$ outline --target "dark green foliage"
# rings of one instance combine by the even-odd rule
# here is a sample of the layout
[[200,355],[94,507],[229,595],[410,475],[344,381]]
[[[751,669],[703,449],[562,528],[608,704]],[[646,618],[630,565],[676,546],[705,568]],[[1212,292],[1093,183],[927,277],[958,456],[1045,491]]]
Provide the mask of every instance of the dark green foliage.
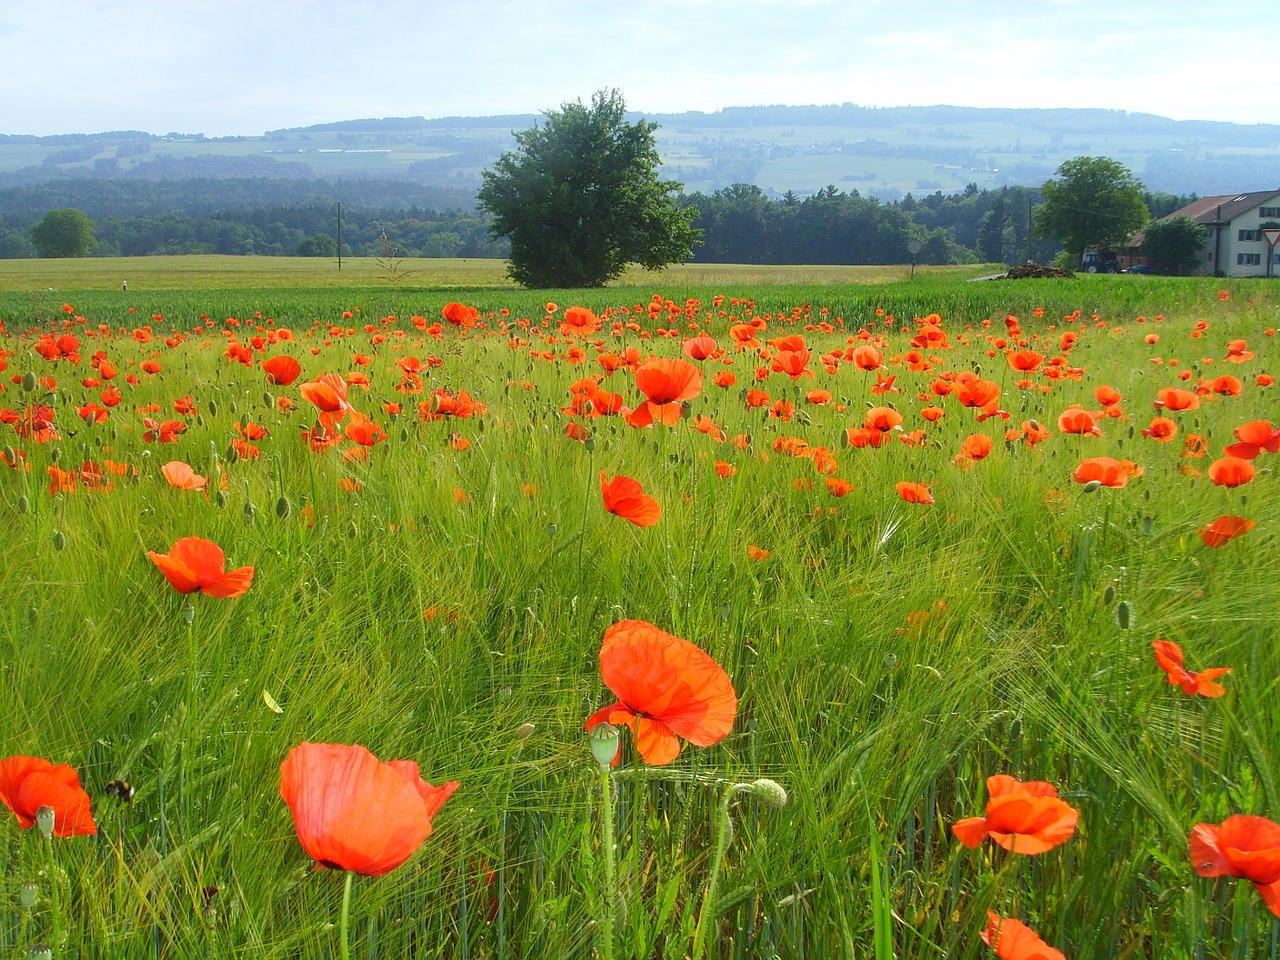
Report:
[[338,251],[337,242],[333,236],[325,232],[318,232],[307,237],[298,244],[296,255],[314,257],[335,257]]
[[1143,199],[1143,186],[1125,166],[1110,158],[1081,156],[1065,162],[1057,170],[1057,179],[1046,182],[1042,187],[1043,203],[1035,212],[1035,226],[1039,234],[1055,238],[1074,256],[1081,256],[1086,248],[1128,247],[1129,238],[1147,222],[1148,211]]
[[596,91],[588,108],[580,102],[563,104],[560,110],[546,112],[544,124],[516,133],[517,149],[503,154],[492,169],[484,171],[478,198],[482,208],[492,215],[491,235],[510,238],[510,276],[527,287],[598,287],[618,277],[631,261],[652,270],[687,259],[698,236],[691,224],[697,210],[676,205],[673,195],[681,188],[677,182],[658,180],[659,157],[653,135],[657,125],[646,121],[625,122],[625,102],[619,91]]
[[48,212],[31,230],[31,242],[41,258],[60,258],[84,256],[93,252],[97,245],[93,224],[85,213],[77,209],[56,209]]
[[1165,267],[1170,272],[1180,274],[1184,268],[1190,268],[1198,265],[1200,252],[1207,238],[1207,229],[1185,215],[1167,219],[1154,221],[1147,226],[1141,249],[1143,255]]

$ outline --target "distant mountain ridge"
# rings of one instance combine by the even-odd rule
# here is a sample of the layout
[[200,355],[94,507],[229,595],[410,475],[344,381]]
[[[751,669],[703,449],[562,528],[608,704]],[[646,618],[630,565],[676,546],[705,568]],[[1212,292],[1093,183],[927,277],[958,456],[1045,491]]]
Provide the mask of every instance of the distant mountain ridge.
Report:
[[[971,182],[981,188],[1039,185],[1052,176],[1060,162],[1078,155],[1104,155],[1126,164],[1150,190],[1203,195],[1280,187],[1280,124],[1245,125],[1211,120],[1182,121],[1116,109],[971,108],[945,105],[875,108],[846,103],[835,105],[729,107],[713,112],[632,114],[656,122],[664,176],[680,181],[688,192],[710,193],[738,183],[750,183],[774,197],[789,191],[803,198],[831,185],[886,201],[961,191]],[[0,135],[0,188],[33,185],[60,179],[113,179],[254,178],[404,181],[465,194],[475,191],[481,171],[514,145],[511,133],[539,122],[538,113],[481,117],[395,117],[347,120],[267,131],[263,135],[207,138],[200,134],[154,134],[133,130],[48,136]]]

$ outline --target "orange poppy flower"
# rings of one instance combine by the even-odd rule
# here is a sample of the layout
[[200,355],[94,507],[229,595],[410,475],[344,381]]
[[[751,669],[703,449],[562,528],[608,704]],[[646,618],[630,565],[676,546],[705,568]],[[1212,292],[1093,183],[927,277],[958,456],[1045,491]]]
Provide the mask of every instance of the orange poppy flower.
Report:
[[286,355],[281,355],[262,361],[261,366],[267,376],[268,382],[281,386],[287,386],[293,383],[301,373],[301,364],[295,359]]
[[1178,427],[1175,421],[1167,417],[1154,417],[1147,428],[1143,428],[1141,432],[1143,437],[1151,438],[1159,442],[1169,442],[1175,438],[1178,432]]
[[952,828],[954,834],[966,847],[975,848],[988,836],[1003,848],[1011,852],[1030,855],[1040,854],[1064,842],[1075,833],[1079,812],[1057,797],[1056,787],[1048,783],[1039,781],[1021,782],[1011,776],[1000,774],[987,779],[989,796],[985,817],[966,818],[955,823]]
[[953,393],[964,407],[985,407],[996,402],[1001,394],[999,384],[975,378],[961,383],[953,389]]
[[170,485],[178,489],[198,491],[204,489],[208,479],[195,473],[192,467],[182,461],[172,461],[161,467],[161,472]]
[[702,334],[685,340],[682,347],[682,352],[692,360],[701,361],[711,357],[717,352],[717,344],[714,338],[706,334]]
[[854,484],[842,478],[836,477],[826,477],[825,482],[829,493],[838,498],[842,498],[855,489]]
[[1206,545],[1212,548],[1220,547],[1232,539],[1241,536],[1256,526],[1254,521],[1238,516],[1222,516],[1198,529],[1198,534]]
[[903,420],[902,415],[896,410],[890,407],[878,406],[869,409],[864,418],[864,428],[887,432],[893,430],[899,430]]
[[1060,415],[1058,422],[1058,429],[1065,433],[1099,437],[1103,435],[1098,425],[1098,421],[1100,414],[1077,407],[1071,407]]
[[1158,391],[1158,399],[1153,402],[1157,408],[1165,408],[1172,411],[1189,410],[1199,409],[1200,403],[1199,397],[1191,391],[1175,388],[1164,388]]
[[1183,653],[1179,645],[1171,641],[1161,639],[1151,642],[1157,663],[1167,674],[1168,684],[1181,687],[1184,693],[1191,696],[1198,695],[1208,698],[1216,698],[1225,694],[1225,688],[1213,681],[1218,677],[1230,672],[1230,668],[1211,668],[1194,673],[1186,669],[1183,663]]
[[459,785],[455,780],[435,787],[421,779],[416,761],[381,761],[364,747],[305,742],[293,748],[281,765],[280,793],[292,813],[298,838],[305,851],[323,867],[347,870],[367,876],[381,876],[406,861],[432,832],[432,820]]
[[223,550],[210,541],[195,537],[186,537],[178,540],[167,555],[148,550],[147,555],[177,591],[184,594],[199,591],[209,596],[231,598],[243,595],[250,587],[254,573],[254,567],[246,566],[227,572]]
[[1001,960],[1066,960],[1062,952],[1049,946],[1027,926],[1014,918],[1002,918],[989,909],[987,929],[980,934],[983,942],[994,949]]
[[585,724],[587,731],[604,722],[627,727],[633,731],[639,753],[647,764],[662,765],[672,762],[680,754],[682,738],[698,746],[708,746],[722,740],[732,729],[738,703],[730,678],[715,660],[694,644],[670,634],[643,620],[624,620],[606,629],[600,654],[602,681],[620,700],[594,713]]
[[636,370],[636,387],[643,392],[650,403],[660,405],[682,402],[698,396],[701,391],[702,374],[698,367],[686,360],[653,358],[645,362]]
[[1078,483],[1084,484],[1096,481],[1105,487],[1119,488],[1126,486],[1129,478],[1142,475],[1142,468],[1131,461],[1105,457],[1082,459],[1073,474],[1073,479]]
[[1209,466],[1207,472],[1210,479],[1215,485],[1233,488],[1246,484],[1254,478],[1256,471],[1252,461],[1236,457],[1227,456],[1215,461]]
[[934,499],[927,484],[903,481],[896,484],[896,489],[899,495],[905,502],[925,505],[934,503]]
[[748,545],[747,550],[747,554],[749,559],[756,562],[762,562],[772,556],[772,551],[767,550],[754,545]]
[[1280,825],[1262,817],[1245,815],[1232,815],[1218,825],[1201,823],[1192,828],[1189,838],[1189,855],[1195,872],[1203,877],[1232,876],[1251,880],[1271,912],[1280,917]]
[[653,497],[644,494],[641,484],[632,478],[622,475],[617,475],[611,480],[606,479],[606,473],[601,471],[600,476],[601,488],[605,509],[609,512],[623,518],[640,527],[647,527],[657,523],[661,515],[661,507]]
[[1094,389],[1094,397],[1102,406],[1107,407],[1118,405],[1123,399],[1119,391],[1113,387],[1108,385],[1101,385]]
[[1273,428],[1269,421],[1260,420],[1246,423],[1235,429],[1234,434],[1238,442],[1227,446],[1224,451],[1229,456],[1251,460],[1256,458],[1261,452],[1276,453],[1280,448],[1280,428]]
[[991,452],[993,445],[991,438],[982,434],[971,434],[963,441],[958,459],[962,461],[979,461],[987,457]]
[[41,807],[48,806],[54,810],[54,835],[61,837],[97,834],[97,826],[92,817],[90,799],[80,784],[77,772],[67,764],[55,765],[43,758],[15,755],[0,760],[0,800],[14,813],[22,829],[29,829],[36,824],[36,814]]
[[1044,359],[1043,354],[1030,350],[1007,351],[1006,356],[1011,368],[1020,372],[1033,372],[1040,366]]

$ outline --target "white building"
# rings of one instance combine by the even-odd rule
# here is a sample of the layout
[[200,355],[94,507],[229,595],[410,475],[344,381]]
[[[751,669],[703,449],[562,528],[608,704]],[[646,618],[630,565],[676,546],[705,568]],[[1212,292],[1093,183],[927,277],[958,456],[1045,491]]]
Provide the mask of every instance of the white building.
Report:
[[1280,277],[1280,244],[1272,248],[1262,234],[1264,226],[1280,226],[1280,191],[1265,191],[1252,193],[1200,198],[1169,216],[1186,216],[1207,228],[1208,236],[1201,253],[1199,272],[1208,275],[1223,275],[1233,277]]

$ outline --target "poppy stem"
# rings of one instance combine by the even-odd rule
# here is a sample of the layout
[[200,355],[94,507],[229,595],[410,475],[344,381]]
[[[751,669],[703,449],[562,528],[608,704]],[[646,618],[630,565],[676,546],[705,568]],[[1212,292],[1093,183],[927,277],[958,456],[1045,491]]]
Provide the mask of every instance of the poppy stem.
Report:
[[600,775],[602,806],[601,814],[604,861],[604,912],[602,924],[602,939],[600,951],[600,960],[613,960],[614,930],[614,912],[616,877],[613,798],[610,777],[610,767],[606,764],[601,764]]
[[60,880],[55,856],[52,836],[42,839],[46,849],[46,868],[49,892],[50,914],[50,930],[49,943],[61,948],[65,941],[66,933],[63,928],[63,921],[61,909],[61,899]]
[[348,941],[350,905],[355,873],[348,869],[345,873],[345,878],[340,918],[340,954],[341,960],[350,960],[349,939]]
[[716,904],[722,866],[729,840],[729,808],[733,798],[737,793],[751,790],[749,785],[733,783],[726,788],[717,809],[716,840],[711,862],[711,870],[694,934],[694,941],[692,954],[693,960],[701,960],[707,950],[708,928],[715,925]]

